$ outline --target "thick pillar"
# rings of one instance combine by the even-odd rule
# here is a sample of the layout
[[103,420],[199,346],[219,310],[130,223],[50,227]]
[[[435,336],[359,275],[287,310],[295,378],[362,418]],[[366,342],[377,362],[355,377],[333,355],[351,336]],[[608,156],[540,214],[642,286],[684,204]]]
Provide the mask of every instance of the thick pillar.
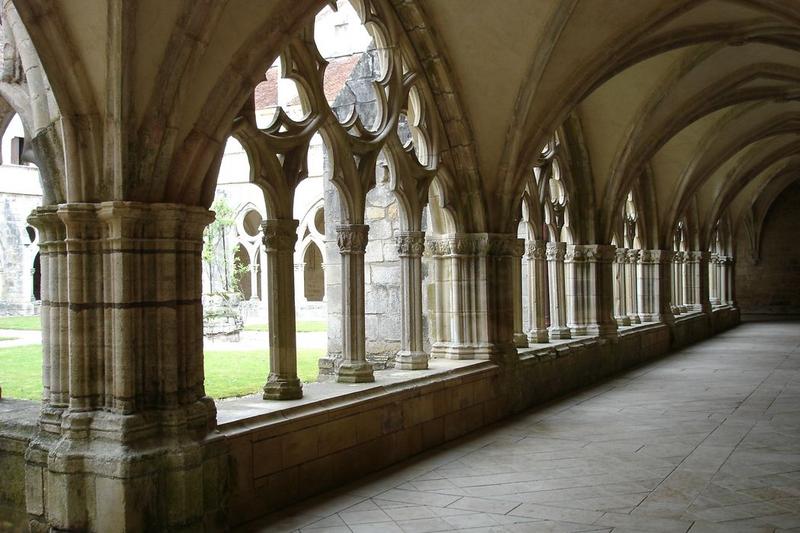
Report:
[[227,458],[224,439],[211,432],[216,423],[214,402],[204,394],[201,283],[202,231],[212,217],[207,209],[168,204],[145,204],[130,202],[106,202],[97,204],[65,204],[35,211],[30,221],[42,231],[48,258],[43,261],[44,326],[45,394],[39,433],[26,452],[26,503],[32,530],[79,531],[157,531],[223,526],[222,489],[226,486]]
[[266,298],[268,302],[269,348],[270,371],[264,389],[263,398],[270,400],[290,400],[302,398],[302,385],[297,375],[294,270],[293,257],[297,234],[298,221],[289,219],[283,220],[273,219],[262,222],[262,235],[267,261],[266,265],[268,280],[266,290]]
[[708,251],[694,251],[689,253],[690,265],[692,266],[693,310],[705,313],[710,313],[711,307],[709,289],[709,266],[711,255]]
[[567,323],[565,264],[564,263],[567,246],[565,242],[547,242],[546,250],[548,273],[550,309],[550,317],[549,338],[554,339],[571,339],[571,333]]
[[617,324],[614,318],[613,308],[614,304],[612,267],[615,254],[615,247],[611,245],[594,245],[567,245],[565,261],[568,265],[567,286],[568,323],[573,336],[584,335],[613,336],[617,334]]
[[343,358],[336,371],[337,381],[351,383],[374,381],[373,366],[366,360],[365,339],[365,319],[364,256],[368,240],[369,226],[362,224],[337,225],[337,241],[341,256],[342,294],[342,352]]
[[514,314],[512,293],[513,263],[520,257],[518,240],[515,235],[476,233],[471,234],[449,234],[430,239],[428,243],[435,261],[436,269],[435,275],[436,293],[435,311],[437,337],[431,351],[434,355],[454,359],[489,359],[503,364],[517,356],[514,341]]
[[488,341],[488,334],[486,315],[487,290],[486,275],[486,258],[488,247],[487,234],[448,234],[429,239],[428,245],[434,258],[436,291],[435,316],[438,323],[435,327],[438,333],[437,338],[432,347],[432,355],[452,359],[491,359],[491,347]]
[[428,357],[423,348],[422,305],[422,256],[424,249],[424,232],[414,231],[404,231],[397,238],[397,246],[400,263],[402,279],[402,284],[401,288],[402,300],[401,318],[402,322],[401,337],[401,350],[397,353],[395,363],[396,368],[408,370],[428,369]]
[[529,343],[545,343],[549,341],[546,319],[547,296],[548,286],[546,245],[545,241],[535,240],[527,243],[526,252],[526,258],[528,262],[528,270],[529,274],[527,286],[529,298],[529,319],[530,329],[527,333]]
[[661,321],[667,323],[674,323],[674,316],[672,312],[671,295],[671,268],[674,252],[670,250],[642,250],[640,263],[641,273],[639,281],[640,301],[640,316],[643,322]]
[[618,326],[629,326],[631,323],[628,312],[627,303],[628,303],[627,292],[628,285],[627,280],[627,254],[629,250],[624,248],[616,248],[613,266],[614,286],[614,317]]
[[528,347],[528,338],[524,331],[523,322],[522,295],[522,265],[521,263],[525,248],[525,239],[518,239],[511,248],[514,258],[511,266],[513,309],[513,315],[514,333],[513,335],[515,347]]
[[640,324],[641,320],[639,313],[638,282],[638,274],[639,262],[641,251],[637,249],[628,249],[626,255],[626,266],[625,270],[626,286],[626,297],[627,303],[626,307],[630,324]]

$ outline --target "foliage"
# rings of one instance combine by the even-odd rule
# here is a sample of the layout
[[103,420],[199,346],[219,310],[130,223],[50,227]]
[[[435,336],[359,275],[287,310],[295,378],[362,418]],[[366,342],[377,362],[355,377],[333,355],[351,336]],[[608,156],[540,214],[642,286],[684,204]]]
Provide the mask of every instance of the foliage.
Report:
[[[208,272],[209,286],[209,291],[213,293],[218,290],[230,291],[232,286],[236,285],[235,281],[232,276],[232,271],[228,263],[228,251],[227,234],[229,230],[235,223],[234,211],[224,196],[219,196],[213,203],[211,208],[215,213],[215,220],[208,225],[204,233],[204,241],[202,253],[202,258]],[[222,275],[224,286],[219,288],[214,288],[214,280]]]

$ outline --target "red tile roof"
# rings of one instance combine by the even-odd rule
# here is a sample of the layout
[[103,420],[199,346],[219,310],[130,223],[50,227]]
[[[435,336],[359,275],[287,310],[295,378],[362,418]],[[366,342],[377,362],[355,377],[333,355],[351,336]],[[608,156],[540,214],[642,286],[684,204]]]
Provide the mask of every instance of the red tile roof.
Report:
[[[352,74],[355,67],[362,56],[360,53],[328,59],[329,63],[325,70],[324,85],[324,90],[327,101],[332,103],[342,90]],[[278,103],[278,90],[279,70],[277,66],[272,66],[265,74],[265,79],[255,87],[255,110],[262,110],[277,107]],[[287,105],[299,105],[299,99],[293,98]]]

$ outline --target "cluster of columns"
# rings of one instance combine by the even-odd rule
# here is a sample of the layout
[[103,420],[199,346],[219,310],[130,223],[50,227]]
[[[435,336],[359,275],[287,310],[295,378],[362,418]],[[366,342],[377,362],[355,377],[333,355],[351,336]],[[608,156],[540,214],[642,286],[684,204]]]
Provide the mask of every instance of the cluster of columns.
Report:
[[[42,290],[43,398],[39,434],[26,451],[26,504],[32,530],[115,530],[121,521],[131,530],[146,530],[148,516],[159,516],[165,528],[198,527],[221,508],[218,504],[187,506],[187,501],[220,501],[214,491],[224,485],[224,444],[210,432],[217,422],[214,402],[204,394],[201,262],[203,230],[212,217],[207,209],[175,205],[109,201],[100,203],[72,203],[35,209],[28,221],[39,230],[43,279]],[[85,505],[80,495],[102,493],[107,512]],[[170,486],[170,491],[153,491],[152,486]]]
[[710,283],[710,301],[712,306],[735,305],[734,290],[734,257],[722,255],[714,252],[710,255],[709,275]]
[[[672,322],[677,315],[693,312],[710,312],[711,305],[733,305],[732,258],[698,251],[645,250],[599,245],[573,245],[564,243],[528,240],[525,249],[528,276],[526,282],[517,284],[527,291],[529,305],[527,319],[528,328],[524,333],[528,345],[583,335],[613,336],[617,327],[652,322]],[[515,315],[515,318],[515,343],[519,348],[522,327]],[[520,305],[514,294],[514,306]]]
[[[204,393],[201,288],[202,233],[212,214],[205,209],[168,204],[108,203],[67,204],[36,209],[29,221],[39,229],[43,276],[42,312],[44,363],[44,387],[41,426],[44,437],[34,442],[26,455],[31,495],[27,503],[32,521],[64,529],[102,528],[102,516],[89,517],[86,506],[47,506],[39,493],[68,502],[75,494],[102,486],[129,524],[136,524],[142,500],[147,508],[165,507],[176,524],[197,524],[214,510],[184,506],[183,501],[217,501],[206,491],[223,486],[225,451],[212,434],[216,416],[213,402]],[[397,368],[412,370],[428,368],[422,329],[422,256],[427,247],[432,262],[434,308],[431,314],[432,356],[456,359],[485,359],[503,363],[515,358],[519,347],[582,335],[615,336],[619,325],[673,320],[675,309],[710,311],[710,304],[733,302],[733,259],[704,252],[617,249],[609,245],[591,245],[522,240],[511,234],[457,233],[428,238],[420,231],[403,231],[396,237],[402,280],[401,348],[396,357]],[[298,221],[277,219],[262,222],[268,281],[270,366],[263,398],[281,400],[301,398],[302,385],[298,377],[294,307],[293,258]],[[373,382],[375,373],[365,354],[364,275],[368,225],[348,224],[336,227],[341,263],[343,354],[336,371],[341,382]],[[148,491],[152,484],[136,482],[157,475],[170,490],[167,495]],[[529,292],[528,329],[523,331],[521,291]],[[114,461],[139,447],[139,462]],[[521,261],[527,262],[528,282],[521,280]]]

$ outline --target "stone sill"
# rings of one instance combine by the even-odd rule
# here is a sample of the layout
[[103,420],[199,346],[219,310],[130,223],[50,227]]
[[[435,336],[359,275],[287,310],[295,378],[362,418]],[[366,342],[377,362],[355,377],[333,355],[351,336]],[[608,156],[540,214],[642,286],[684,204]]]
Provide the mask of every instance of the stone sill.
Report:
[[[349,384],[330,382],[316,382],[304,384],[303,399],[286,401],[263,400],[259,394],[216,401],[218,429],[228,435],[232,435],[299,419],[329,413],[334,417],[337,409],[352,408],[363,402],[369,402],[372,408],[376,399],[437,383],[443,387],[457,385],[462,378],[497,368],[496,364],[485,360],[466,360],[432,359],[428,370],[405,371],[393,369],[375,371],[375,383]],[[596,336],[581,336],[565,340],[555,339],[547,343],[540,343],[528,348],[518,348],[520,362],[529,364],[567,356],[576,350],[607,342]],[[653,322],[620,328],[619,335],[625,337],[665,328],[666,324]],[[686,318],[693,318],[701,313],[693,313]]]
[[375,383],[350,384],[331,382],[316,382],[303,384],[303,399],[285,401],[263,400],[259,394],[216,401],[218,429],[225,434],[233,434],[308,416],[332,412],[340,408],[348,408],[362,402],[372,403],[378,398],[437,383],[445,387],[448,382],[459,382],[461,378],[479,372],[496,369],[498,365],[486,360],[465,360],[431,359],[427,370],[406,370],[388,369],[375,372]]

